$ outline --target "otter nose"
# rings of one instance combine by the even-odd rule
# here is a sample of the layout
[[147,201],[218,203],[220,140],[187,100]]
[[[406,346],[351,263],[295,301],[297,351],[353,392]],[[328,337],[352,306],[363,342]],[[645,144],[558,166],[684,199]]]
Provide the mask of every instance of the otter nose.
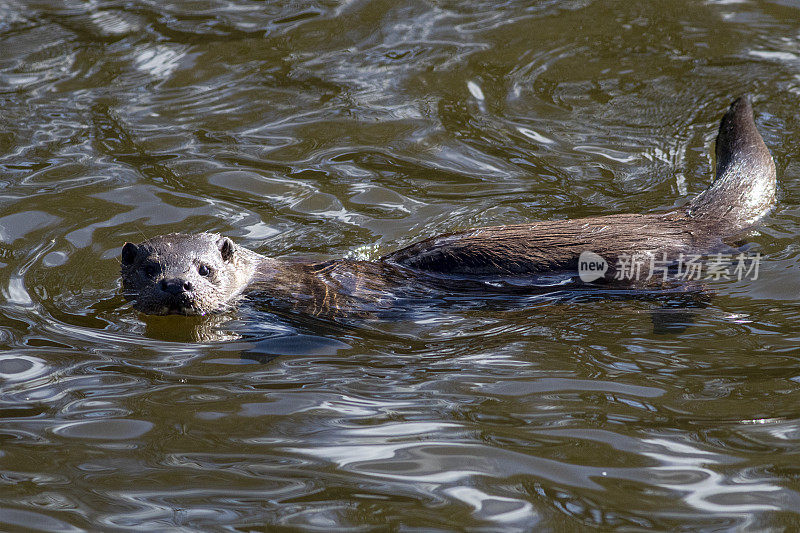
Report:
[[167,279],[161,281],[161,290],[170,294],[177,295],[182,293],[191,291],[193,288],[192,282],[178,279],[174,279],[166,280]]

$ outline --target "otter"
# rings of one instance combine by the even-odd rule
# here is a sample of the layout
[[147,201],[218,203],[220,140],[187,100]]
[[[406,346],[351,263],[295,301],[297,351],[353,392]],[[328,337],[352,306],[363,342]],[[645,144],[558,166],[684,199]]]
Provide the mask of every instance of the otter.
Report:
[[[123,294],[137,310],[146,314],[202,315],[231,309],[243,295],[314,315],[333,316],[367,314],[388,310],[402,301],[442,292],[533,292],[563,290],[565,280],[570,286],[591,287],[614,286],[614,266],[620,258],[640,253],[675,258],[681,254],[716,253],[755,225],[775,204],[776,178],[774,162],[756,127],[749,97],[736,98],[722,118],[716,140],[716,166],[713,184],[681,208],[661,213],[613,215],[487,227],[436,236],[409,245],[372,261],[342,259],[317,263],[268,258],[238,245],[227,237],[208,233],[190,235],[177,233],[154,237],[139,244],[124,243],[121,256]],[[587,284],[577,278],[578,259],[583,251],[595,252],[612,265],[604,277]]]

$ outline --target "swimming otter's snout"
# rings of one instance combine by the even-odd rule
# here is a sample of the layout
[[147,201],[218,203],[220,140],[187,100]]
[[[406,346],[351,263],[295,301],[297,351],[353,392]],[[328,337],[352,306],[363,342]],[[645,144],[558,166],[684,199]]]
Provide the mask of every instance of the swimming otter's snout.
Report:
[[170,280],[165,279],[161,281],[160,286],[162,291],[176,296],[186,292],[190,292],[195,288],[191,281],[175,278]]

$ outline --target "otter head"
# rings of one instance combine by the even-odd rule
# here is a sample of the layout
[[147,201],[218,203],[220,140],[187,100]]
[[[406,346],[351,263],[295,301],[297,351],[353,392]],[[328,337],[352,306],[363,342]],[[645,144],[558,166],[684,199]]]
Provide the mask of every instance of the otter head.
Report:
[[249,283],[255,269],[253,253],[234,244],[230,239],[214,234],[203,233],[194,235],[180,234],[171,234],[155,237],[138,244],[127,243],[122,247],[121,271],[124,296],[133,302],[134,308],[146,314],[164,315],[168,314],[201,315],[225,310]]

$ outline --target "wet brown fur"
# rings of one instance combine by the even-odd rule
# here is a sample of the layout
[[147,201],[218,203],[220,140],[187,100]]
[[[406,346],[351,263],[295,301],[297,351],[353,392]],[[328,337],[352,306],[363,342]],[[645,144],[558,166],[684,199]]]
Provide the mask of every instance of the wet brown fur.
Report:
[[536,222],[529,224],[489,227],[430,238],[387,255],[383,260],[422,270],[464,275],[519,274],[567,270],[577,271],[577,257],[585,250],[594,251],[613,264],[619,256],[641,253],[667,254],[671,259],[682,253],[712,252],[726,240],[737,236],[750,227],[771,208],[775,199],[775,167],[771,156],[755,126],[749,99],[744,97],[736,100],[722,119],[716,146],[717,163],[715,182],[684,208],[661,214],[623,214],[575,219]]

